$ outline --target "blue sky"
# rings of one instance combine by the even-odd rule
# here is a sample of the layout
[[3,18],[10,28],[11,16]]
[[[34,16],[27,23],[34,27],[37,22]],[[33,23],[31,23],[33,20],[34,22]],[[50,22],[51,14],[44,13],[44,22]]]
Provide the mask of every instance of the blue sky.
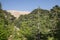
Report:
[[3,9],[6,10],[13,10],[26,11],[32,11],[34,9],[39,7],[40,5],[40,8],[45,9],[51,9],[53,6],[58,5],[60,6],[60,0],[0,0],[0,1],[2,4]]

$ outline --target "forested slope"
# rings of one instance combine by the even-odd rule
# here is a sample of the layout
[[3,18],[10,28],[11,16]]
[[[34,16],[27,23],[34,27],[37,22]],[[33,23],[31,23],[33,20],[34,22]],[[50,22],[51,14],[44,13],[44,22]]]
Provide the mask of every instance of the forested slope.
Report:
[[2,10],[1,6],[0,9],[0,40],[8,40],[9,36],[12,34],[13,34],[14,27],[14,23],[13,23],[15,19],[15,17],[6,11],[4,10]]
[[[60,40],[60,6],[57,5],[53,7],[53,8],[49,10],[45,10],[40,8],[34,9],[30,14],[26,15],[22,15],[17,19],[15,19],[15,17],[6,11],[2,9],[1,4],[0,5],[0,40]],[[18,28],[19,28],[19,29],[18,30]]]
[[16,25],[19,29],[20,27],[20,33],[24,35],[24,37],[28,38],[26,39],[29,40],[36,40],[34,39],[39,40],[60,40],[59,36],[60,38],[60,33],[59,35],[60,31],[60,24],[59,26],[60,22],[60,7],[57,5],[55,6],[51,9],[50,10],[46,10],[39,8],[36,9],[31,12],[30,14],[26,15],[21,15],[17,20]]

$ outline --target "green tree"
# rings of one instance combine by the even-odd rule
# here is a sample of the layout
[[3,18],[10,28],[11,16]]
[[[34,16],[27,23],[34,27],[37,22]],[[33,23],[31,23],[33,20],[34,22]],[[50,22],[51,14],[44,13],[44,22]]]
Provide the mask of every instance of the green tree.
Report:
[[0,11],[2,8],[1,2],[0,1]]
[[7,14],[3,11],[5,10],[0,9],[0,40],[8,40],[9,36],[13,33],[14,28],[12,27],[14,27],[13,23],[11,23],[9,19],[5,17],[8,17],[8,15],[5,15]]

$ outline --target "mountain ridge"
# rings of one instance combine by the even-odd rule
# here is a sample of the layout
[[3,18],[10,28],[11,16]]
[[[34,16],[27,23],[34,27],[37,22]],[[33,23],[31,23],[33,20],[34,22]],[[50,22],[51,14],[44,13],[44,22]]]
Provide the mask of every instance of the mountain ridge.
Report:
[[17,18],[21,15],[26,15],[30,13],[31,12],[26,11],[22,11],[12,10],[5,10],[10,13],[12,13],[10,14]]

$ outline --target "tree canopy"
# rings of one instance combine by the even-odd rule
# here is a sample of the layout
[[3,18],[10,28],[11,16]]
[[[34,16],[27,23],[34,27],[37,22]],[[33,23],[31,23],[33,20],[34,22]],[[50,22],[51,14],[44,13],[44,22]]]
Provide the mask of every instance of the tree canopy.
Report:
[[5,10],[2,9],[1,2],[0,5],[0,40],[9,40],[7,39],[16,40],[60,40],[60,6],[57,5],[52,8],[53,9],[47,10],[46,10],[39,8],[34,9],[30,14],[26,15],[20,15],[20,16],[17,20],[15,17]]

